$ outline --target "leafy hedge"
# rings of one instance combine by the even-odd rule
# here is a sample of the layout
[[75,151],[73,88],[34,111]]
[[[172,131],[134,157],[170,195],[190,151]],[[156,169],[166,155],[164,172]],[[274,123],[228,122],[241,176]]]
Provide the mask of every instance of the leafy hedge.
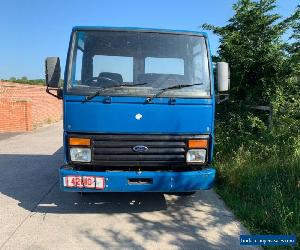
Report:
[[27,79],[27,77],[18,78],[14,77],[11,77],[9,80],[1,79],[2,82],[12,82],[24,84],[39,85],[45,85],[45,80],[43,79],[37,79],[31,80]]
[[[215,162],[219,174],[216,190],[244,223],[254,234],[297,234],[299,240],[300,234],[300,76],[300,6],[287,18],[283,19],[280,15],[276,14],[277,0],[240,0],[233,5],[234,15],[228,21],[227,26],[219,27],[204,23],[203,28],[211,30],[220,37],[220,46],[216,58],[220,61],[226,61],[230,63],[231,69],[231,90],[229,102],[217,107],[216,139]],[[271,107],[273,111],[271,120],[268,112],[255,110],[253,107],[262,105]],[[282,37],[291,27],[292,35],[290,40],[284,41]]]

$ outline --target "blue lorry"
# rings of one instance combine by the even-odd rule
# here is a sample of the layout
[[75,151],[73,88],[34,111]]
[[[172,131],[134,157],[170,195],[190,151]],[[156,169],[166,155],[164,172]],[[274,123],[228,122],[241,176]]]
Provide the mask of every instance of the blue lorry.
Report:
[[214,87],[214,73],[207,34],[202,32],[156,29],[97,27],[74,27],[71,34],[65,69],[63,85],[60,80],[61,76],[60,61],[58,57],[47,57],[45,64],[47,92],[63,100],[64,148],[64,164],[59,168],[60,187],[62,191],[85,192],[172,192],[183,194],[189,194],[198,190],[212,188],[217,171],[211,166],[213,156],[215,103],[227,97],[229,85],[228,63],[223,62],[217,63],[218,94]]

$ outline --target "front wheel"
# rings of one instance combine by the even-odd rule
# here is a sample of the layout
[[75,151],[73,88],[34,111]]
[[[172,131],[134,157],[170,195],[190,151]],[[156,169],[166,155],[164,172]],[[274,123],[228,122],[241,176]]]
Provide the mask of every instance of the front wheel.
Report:
[[93,192],[77,192],[78,195],[82,196],[86,196],[92,193]]

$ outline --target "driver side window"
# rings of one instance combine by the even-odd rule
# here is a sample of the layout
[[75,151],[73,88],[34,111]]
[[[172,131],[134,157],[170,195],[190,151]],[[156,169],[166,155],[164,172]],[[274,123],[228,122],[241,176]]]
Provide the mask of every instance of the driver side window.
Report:
[[95,55],[93,58],[93,77],[99,77],[100,74],[107,73],[105,74],[110,73],[117,74],[121,75],[124,82],[133,82],[133,58],[131,57],[117,56]]
[[75,83],[78,85],[80,85],[82,81],[82,67],[83,53],[79,48],[77,51],[76,57],[76,61],[75,68],[76,66],[75,73]]

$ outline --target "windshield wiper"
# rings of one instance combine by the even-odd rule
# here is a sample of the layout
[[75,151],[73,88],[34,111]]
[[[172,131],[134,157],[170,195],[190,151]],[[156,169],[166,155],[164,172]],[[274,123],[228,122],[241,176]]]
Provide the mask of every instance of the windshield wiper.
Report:
[[166,91],[174,89],[180,89],[193,86],[199,85],[203,85],[203,83],[196,83],[194,84],[180,84],[164,88],[160,89],[157,93],[152,96],[147,98],[147,103],[151,102],[154,98],[158,97],[163,93]]
[[102,88],[97,91],[94,93],[85,97],[85,99],[81,102],[83,103],[87,102],[91,100],[97,96],[100,95],[101,92],[107,89],[115,88],[130,87],[138,86],[142,85],[146,85],[149,84],[145,82],[145,83],[128,84],[118,85],[107,87]]
[[91,100],[95,97],[99,95],[104,89],[107,89],[105,88],[101,88],[101,89],[90,95],[86,96],[84,100],[81,102],[83,103],[87,102]]

